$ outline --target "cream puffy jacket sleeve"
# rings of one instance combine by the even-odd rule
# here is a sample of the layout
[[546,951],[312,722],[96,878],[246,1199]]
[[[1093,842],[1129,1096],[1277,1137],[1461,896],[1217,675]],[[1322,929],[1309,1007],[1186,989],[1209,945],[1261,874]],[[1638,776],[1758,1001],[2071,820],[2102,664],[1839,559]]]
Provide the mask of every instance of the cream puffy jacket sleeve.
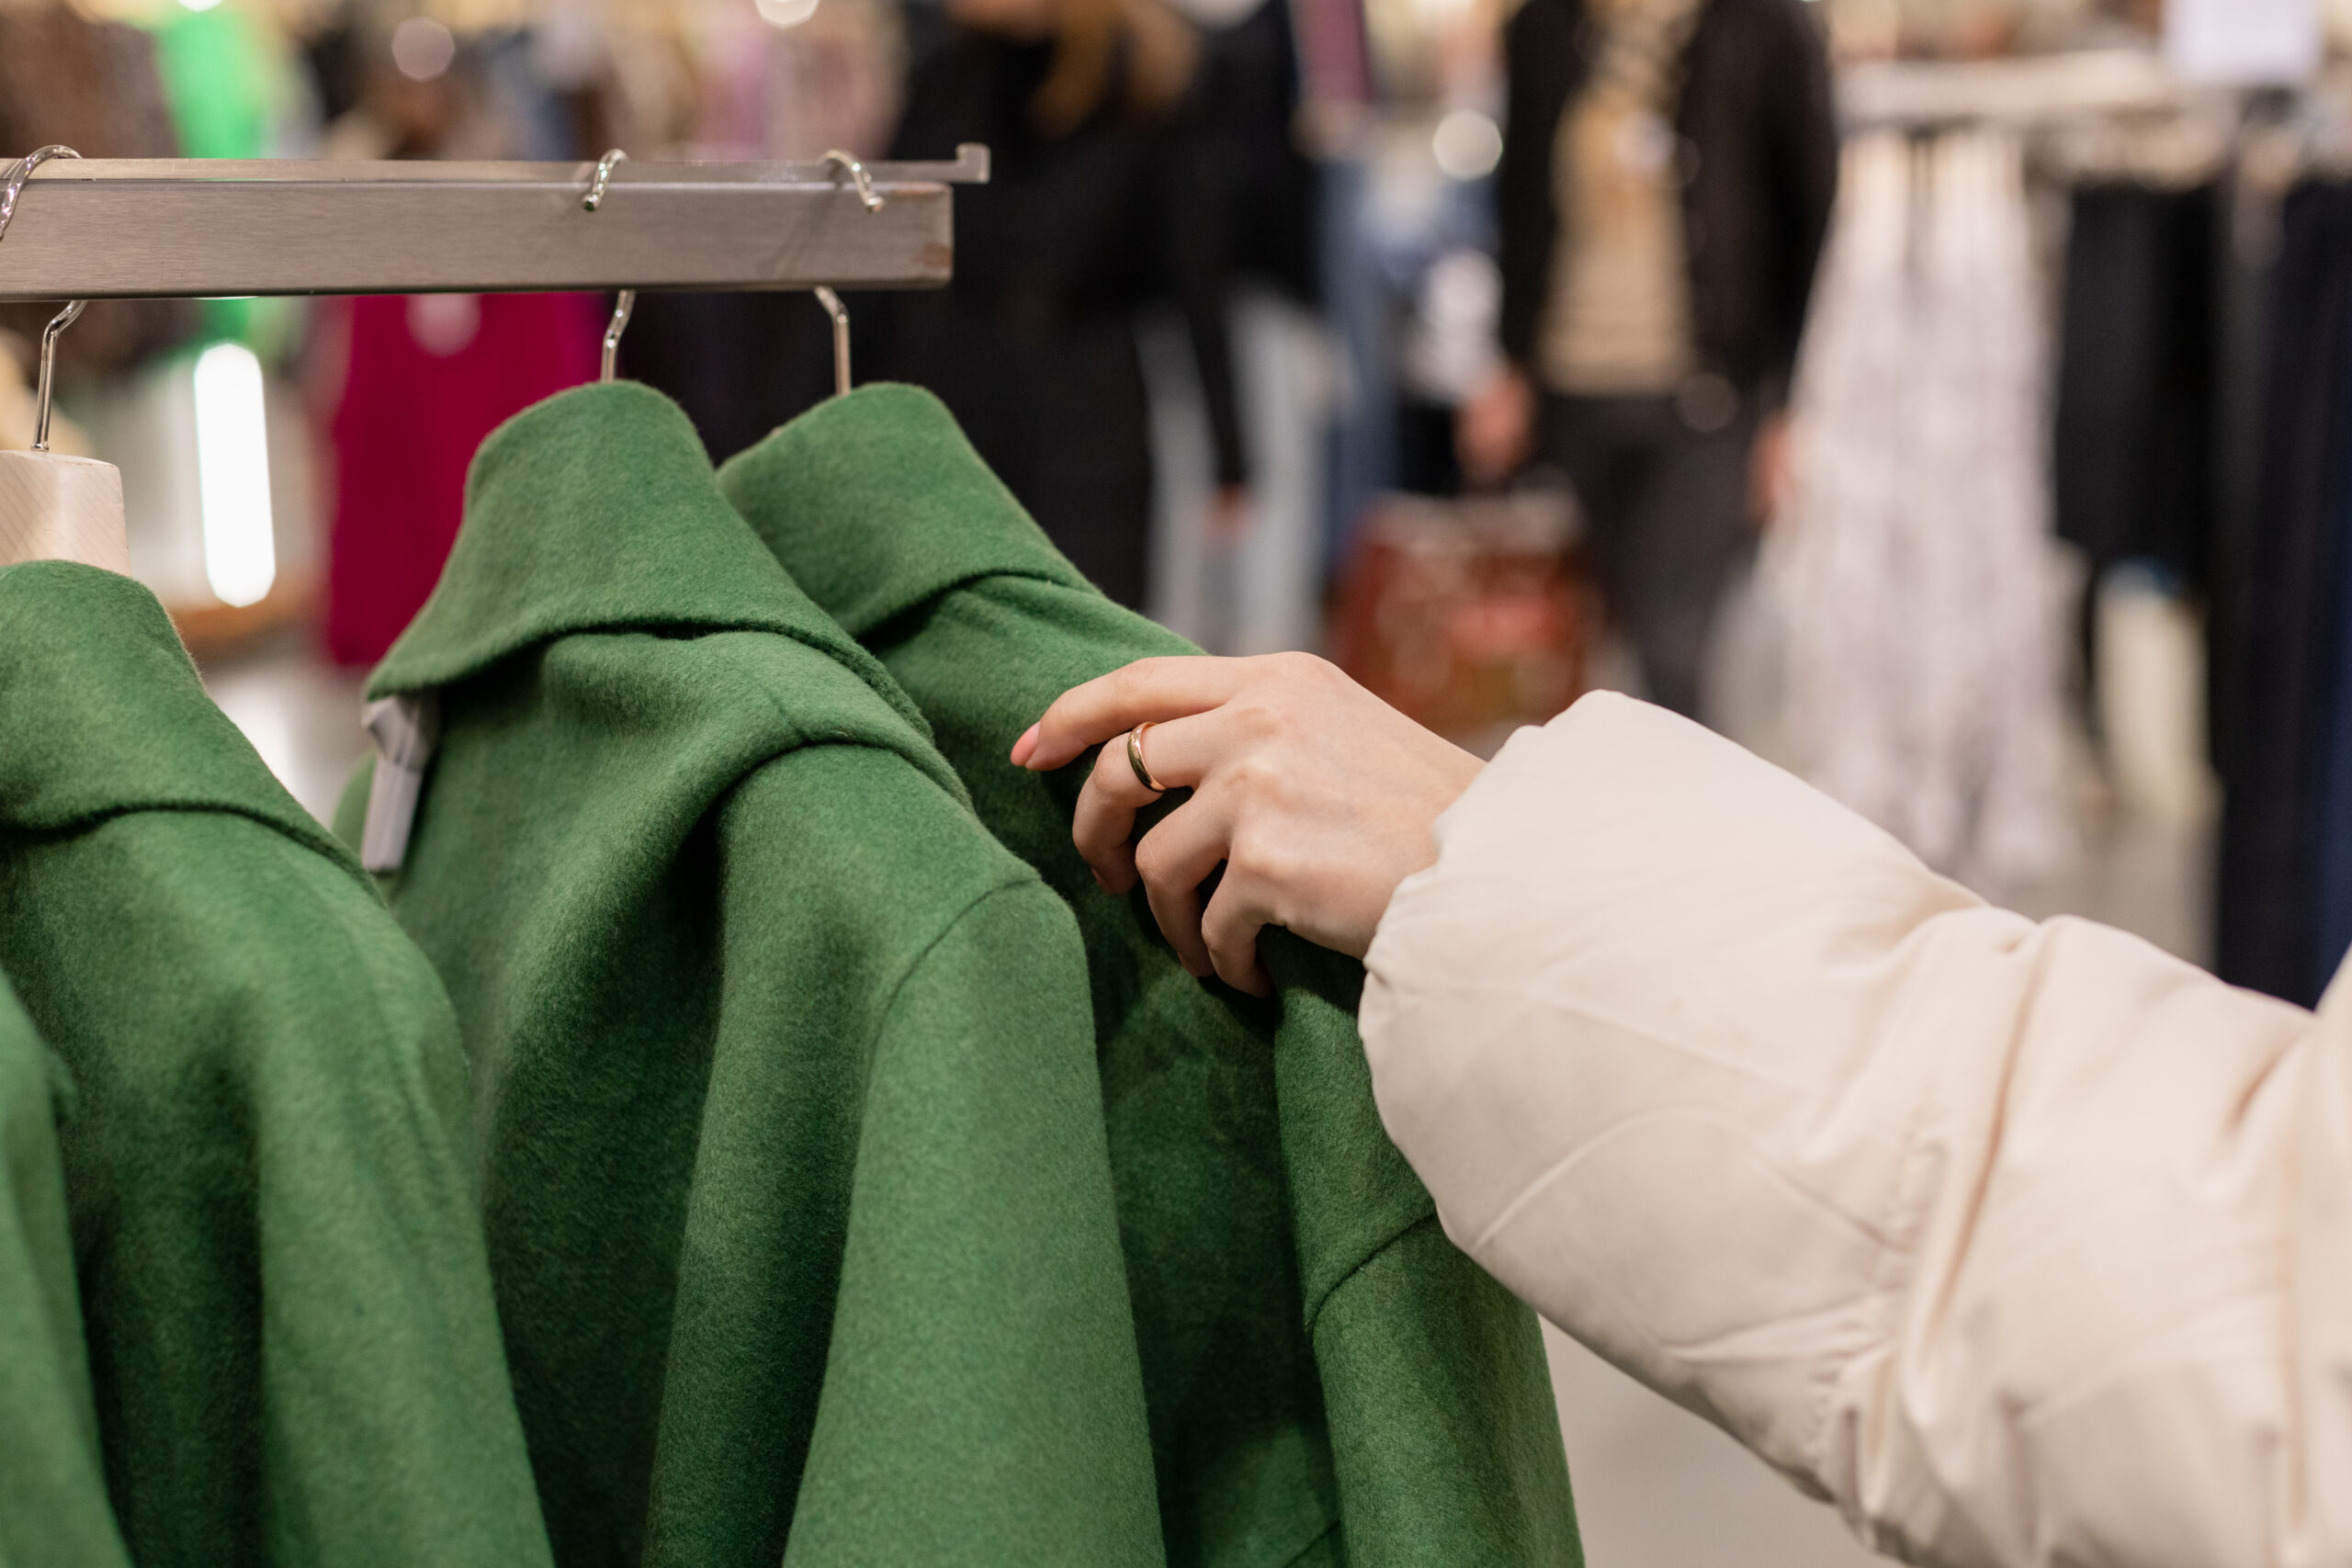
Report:
[[1439,863],[1400,887],[1372,947],[1363,1030],[1386,1126],[1429,1185],[1453,1239],[1541,1312],[1638,1378],[1717,1422],[1801,1484],[1827,1495],[1872,1545],[1924,1563],[2216,1568],[2352,1563],[2352,1028],[2343,985],[2318,1016],[2228,987],[2124,933],[2070,919],[2034,924],[1934,875],[1888,836],[1792,777],[1662,709],[1596,694],[1544,729],[1521,732],[1441,823]]

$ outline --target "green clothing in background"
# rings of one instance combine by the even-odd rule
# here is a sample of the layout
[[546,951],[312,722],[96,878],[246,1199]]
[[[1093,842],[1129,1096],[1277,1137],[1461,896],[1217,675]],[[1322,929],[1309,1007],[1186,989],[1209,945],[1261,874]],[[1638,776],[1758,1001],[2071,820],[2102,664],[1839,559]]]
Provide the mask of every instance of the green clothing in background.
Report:
[[209,697],[154,596],[130,580],[79,564],[37,561],[0,571],[0,964],[76,1089],[59,1133],[106,1481],[124,1541],[138,1564],[530,1565],[548,1559],[501,1348],[473,1192],[464,1163],[464,1065],[447,997],[349,856],[294,803]]
[[[442,734],[401,868],[386,881],[392,908],[445,975],[471,1050],[492,1269],[540,1492],[563,1564],[1148,1566],[1159,1562],[1141,1386],[1125,1300],[1080,942],[1063,903],[989,837],[888,674],[808,601],[722,498],[689,422],[659,393],[626,382],[570,390],[511,420],[475,458],[464,526],[435,594],[371,680],[371,695],[436,692]],[[364,818],[365,771],[337,820],[355,841]]]
[[130,1568],[107,1505],[102,1477],[55,1129],[59,1101],[67,1099],[62,1067],[44,1049],[12,993],[0,982],[0,1563],[12,1568]]
[[1069,839],[1080,768],[1045,778],[1010,764],[1010,746],[1063,690],[1142,657],[1199,650],[1099,596],[1062,558],[980,462],[938,400],[912,388],[876,385],[820,406],[725,466],[719,483],[808,592],[882,660],[925,715],[987,825],[1069,902],[1086,938],[1104,1096],[1171,1562],[1225,1567],[1342,1560],[1357,1568],[1579,1562],[1581,1557],[1544,1356],[1534,1317],[1444,1239],[1430,1200],[1381,1129],[1353,1018],[1362,967],[1274,931],[1263,949],[1282,992],[1278,1007],[1193,981],[1159,935],[1139,890],[1124,902],[1100,893]]
[[[216,3],[198,10],[178,3],[162,6],[145,24],[156,39],[158,66],[184,157],[245,160],[281,155],[279,130],[294,114],[301,89],[292,58],[293,47],[274,17],[255,6]],[[202,341],[238,340],[267,355],[283,348],[294,318],[294,300],[242,298],[202,299]]]

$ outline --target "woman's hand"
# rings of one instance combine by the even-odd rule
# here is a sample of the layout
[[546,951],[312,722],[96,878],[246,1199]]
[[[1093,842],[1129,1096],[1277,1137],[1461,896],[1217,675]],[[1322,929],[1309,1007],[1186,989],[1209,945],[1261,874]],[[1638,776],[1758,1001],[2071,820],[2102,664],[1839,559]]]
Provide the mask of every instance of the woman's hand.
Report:
[[[1329,662],[1302,653],[1244,659],[1167,658],[1144,660],[1066,693],[1013,748],[1011,760],[1034,771],[1056,770],[1098,744],[1102,750],[1077,806],[1073,839],[1107,892],[1124,896],[1140,877],[1159,926],[1189,971],[1263,996],[1272,988],[1255,953],[1258,931],[1272,923],[1356,957],[1363,956],[1397,884],[1435,861],[1432,824],[1478,774],[1483,763],[1377,699]],[[1127,731],[1148,721],[1144,761],[1161,785],[1193,788],[1193,797],[1131,846],[1135,815],[1159,797],[1137,778],[1127,753]],[[1200,887],[1222,862],[1225,874],[1204,908]]]

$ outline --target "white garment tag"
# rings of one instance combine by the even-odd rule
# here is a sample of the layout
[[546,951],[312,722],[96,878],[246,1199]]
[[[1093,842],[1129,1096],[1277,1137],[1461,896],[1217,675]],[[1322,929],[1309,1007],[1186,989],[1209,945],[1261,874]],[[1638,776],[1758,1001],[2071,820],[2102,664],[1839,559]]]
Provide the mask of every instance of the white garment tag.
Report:
[[437,747],[439,726],[436,693],[427,692],[413,695],[397,695],[371,702],[362,708],[363,726],[373,739],[378,761],[371,784],[360,852],[363,869],[379,874],[398,870],[404,859],[425,772]]

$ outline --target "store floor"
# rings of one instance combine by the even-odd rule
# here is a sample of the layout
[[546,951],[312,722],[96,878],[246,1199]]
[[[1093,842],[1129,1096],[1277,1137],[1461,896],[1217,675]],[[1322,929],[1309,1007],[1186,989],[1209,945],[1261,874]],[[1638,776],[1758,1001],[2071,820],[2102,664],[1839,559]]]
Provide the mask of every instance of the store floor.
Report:
[[[1854,1544],[1830,1509],[1804,1498],[1710,1425],[1653,1395],[1563,1337],[1547,1331],[1555,1382],[1589,1561],[1603,1568],[1835,1568],[1880,1561]],[[2210,833],[2203,826],[2148,824],[2109,810],[2086,827],[2084,853],[2064,873],[2018,901],[2037,918],[2070,912],[2120,925],[2196,961],[2204,959]],[[209,666],[206,680],[216,699],[305,808],[326,818],[366,744],[356,721],[362,674],[324,667],[297,646]]]

